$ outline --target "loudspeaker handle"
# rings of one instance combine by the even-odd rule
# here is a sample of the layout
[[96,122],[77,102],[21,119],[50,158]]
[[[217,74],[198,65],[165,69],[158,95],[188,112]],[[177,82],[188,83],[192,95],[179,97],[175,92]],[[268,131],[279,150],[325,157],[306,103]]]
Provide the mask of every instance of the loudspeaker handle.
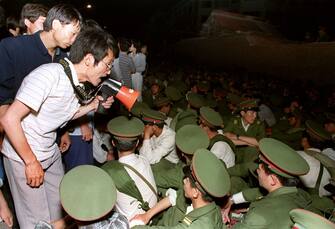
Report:
[[107,109],[105,109],[102,105],[103,102],[107,100],[108,96],[108,94],[104,93],[103,93],[100,95],[104,98],[103,99],[102,101],[99,101],[99,104],[96,112],[97,112],[101,114],[106,114],[108,113]]

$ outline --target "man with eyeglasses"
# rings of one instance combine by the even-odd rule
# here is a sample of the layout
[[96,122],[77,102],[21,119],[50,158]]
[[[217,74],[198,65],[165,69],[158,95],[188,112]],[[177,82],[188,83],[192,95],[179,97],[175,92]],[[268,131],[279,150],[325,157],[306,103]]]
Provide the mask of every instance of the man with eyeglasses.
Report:
[[[78,85],[88,82],[94,86],[98,86],[104,77],[111,73],[104,63],[111,64],[118,49],[112,36],[102,30],[86,30],[80,34],[71,48],[69,58],[57,63],[46,64],[42,65],[25,77],[14,101],[0,121],[4,128],[6,135],[3,144],[4,163],[16,209],[16,214],[21,228],[34,228],[34,224],[40,220],[49,222],[61,218],[62,214],[59,197],[59,183],[64,174],[60,151],[56,143],[56,130],[60,127],[66,125],[68,121],[81,117],[91,111],[95,111],[102,97],[93,97],[89,100],[82,99]],[[112,104],[113,98],[109,97],[102,105],[108,109]]]

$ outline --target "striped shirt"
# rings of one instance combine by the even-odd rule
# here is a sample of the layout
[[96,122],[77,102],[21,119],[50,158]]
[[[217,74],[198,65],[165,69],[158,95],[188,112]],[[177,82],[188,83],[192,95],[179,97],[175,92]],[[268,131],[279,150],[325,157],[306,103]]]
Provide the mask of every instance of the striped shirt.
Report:
[[136,69],[133,60],[124,52],[120,52],[119,57],[119,68],[123,85],[129,88],[132,88],[132,84],[131,75],[133,73],[135,73]]
[[[65,125],[75,114],[79,107],[78,100],[75,95],[72,86],[61,65],[56,63],[42,65],[33,71],[24,79],[20,88],[15,98],[32,110],[21,122],[24,133],[31,148],[39,161],[45,160],[50,157],[59,150],[56,141],[56,130],[60,127]],[[3,147],[2,151],[8,158],[19,161],[22,161],[7,138],[4,138]],[[78,78],[72,64],[70,62],[70,66],[73,78]]]

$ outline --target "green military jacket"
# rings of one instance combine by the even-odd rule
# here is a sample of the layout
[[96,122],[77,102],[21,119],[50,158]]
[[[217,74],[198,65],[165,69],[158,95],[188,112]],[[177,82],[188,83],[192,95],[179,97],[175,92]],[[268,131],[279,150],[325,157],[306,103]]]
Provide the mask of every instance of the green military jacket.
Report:
[[223,224],[222,219],[221,213],[219,207],[213,202],[203,207],[195,209],[183,217],[179,223],[173,226],[139,226],[133,227],[137,229],[143,228],[162,229],[166,228],[175,229],[182,229],[186,228],[191,229],[222,229],[227,227]]
[[244,217],[241,222],[235,225],[234,228],[241,229],[247,228],[250,229],[260,228],[283,229],[289,229],[292,225],[292,221],[290,220],[289,211],[293,209],[298,208],[310,209],[311,203],[312,201],[310,195],[302,190],[299,190],[295,187],[282,187],[270,193],[262,199],[251,203],[248,213]]
[[278,139],[291,147],[296,150],[299,150],[301,147],[301,140],[305,129],[304,127],[301,127],[297,128],[291,128],[285,131],[280,131],[276,129],[273,129],[272,134],[272,138]]
[[266,136],[265,127],[264,123],[259,120],[255,120],[255,122],[249,126],[248,130],[246,132],[245,129],[243,127],[242,122],[242,118],[240,117],[235,117],[230,120],[227,125],[224,129],[225,132],[231,132],[238,135],[243,136],[253,137],[259,140],[265,137]]
[[[231,132],[238,135],[242,136],[253,137],[257,139],[258,141],[266,136],[264,123],[258,120],[257,120],[252,124],[251,124],[246,132],[244,128],[243,129],[242,121],[241,117],[236,117],[232,118],[224,129],[224,132]],[[234,163],[238,164],[246,162],[250,162],[258,158],[258,151],[256,147],[248,146],[237,146],[235,152],[236,159]]]

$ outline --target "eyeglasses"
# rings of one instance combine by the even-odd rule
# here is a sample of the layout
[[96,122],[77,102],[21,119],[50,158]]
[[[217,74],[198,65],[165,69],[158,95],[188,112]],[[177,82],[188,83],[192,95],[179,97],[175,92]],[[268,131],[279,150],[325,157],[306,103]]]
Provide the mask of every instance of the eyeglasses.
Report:
[[110,70],[112,69],[112,64],[109,64],[105,62],[102,60],[100,61],[105,64],[109,71]]

